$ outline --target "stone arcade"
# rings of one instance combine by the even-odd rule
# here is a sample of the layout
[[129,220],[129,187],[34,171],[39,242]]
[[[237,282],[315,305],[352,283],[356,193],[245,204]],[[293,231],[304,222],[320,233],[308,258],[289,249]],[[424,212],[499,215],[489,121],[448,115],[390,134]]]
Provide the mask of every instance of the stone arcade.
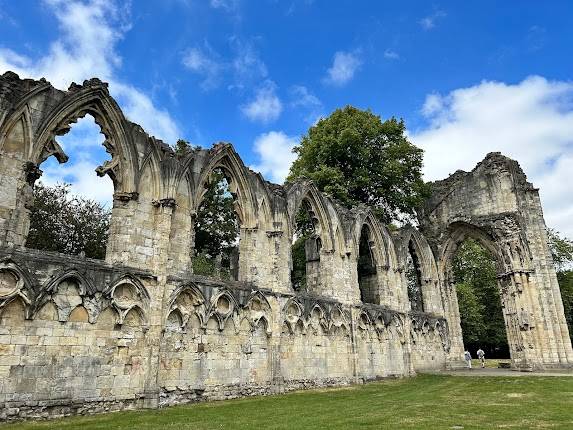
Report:
[[[182,156],[126,119],[103,82],[93,79],[60,92],[44,80],[21,79],[10,71],[0,77],[0,391],[1,419],[39,417],[140,407],[156,407],[184,402],[283,392],[292,389],[353,383],[382,377],[414,375],[419,370],[460,366],[463,344],[451,262],[457,247],[467,236],[479,240],[497,258],[502,303],[513,367],[521,370],[571,367],[573,355],[537,190],[528,181],[517,163],[497,153],[489,154],[472,172],[460,172],[433,184],[433,194],[419,214],[420,231],[409,225],[393,233],[379,223],[367,206],[346,210],[305,180],[283,186],[267,183],[261,175],[246,168],[230,144],[223,143]],[[80,116],[91,114],[105,136],[104,146],[112,158],[96,170],[99,175],[110,175],[115,188],[110,235],[105,262],[25,248],[33,184],[42,175],[39,165],[51,155],[64,163],[68,158],[56,141]],[[238,280],[225,282],[193,275],[194,217],[212,169],[222,169],[229,177],[240,225]],[[303,203],[309,208],[316,228],[317,246],[307,271],[312,278],[304,294],[291,288],[291,246],[295,214]],[[420,279],[423,310],[411,310],[404,267],[410,253],[415,255]],[[369,273],[359,277],[357,266],[361,237],[365,237],[371,260]]]

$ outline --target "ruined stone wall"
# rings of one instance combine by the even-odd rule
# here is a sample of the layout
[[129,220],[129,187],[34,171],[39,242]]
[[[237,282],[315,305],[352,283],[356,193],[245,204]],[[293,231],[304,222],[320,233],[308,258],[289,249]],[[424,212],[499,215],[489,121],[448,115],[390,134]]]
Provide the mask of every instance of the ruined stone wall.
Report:
[[[451,218],[432,209],[423,223],[431,241],[409,225],[391,234],[365,206],[346,210],[305,180],[283,186],[267,183],[261,175],[246,168],[229,143],[179,154],[126,119],[103,83],[95,78],[60,92],[44,81],[22,80],[10,71],[0,77],[0,417],[4,419],[58,415],[140,407],[154,407],[192,401],[281,392],[300,388],[351,383],[390,376],[406,376],[425,369],[439,369],[461,360],[462,344],[455,292],[448,283],[437,240],[442,224]],[[110,176],[114,185],[112,218],[105,262],[25,248],[33,185],[41,176],[41,163],[53,154],[62,163],[68,158],[56,141],[78,118],[90,113],[105,136],[104,146],[112,158],[97,169],[97,174]],[[193,274],[194,221],[208,180],[214,169],[222,169],[228,179],[240,225],[238,280],[222,282]],[[302,204],[308,207],[320,242],[307,271],[312,278],[307,291],[294,291],[290,280],[295,216]],[[533,212],[523,241],[533,240],[545,260],[527,265],[528,276],[540,288],[556,289],[548,257],[538,198],[512,199],[501,181],[509,201],[490,211],[503,214],[517,207]],[[408,297],[405,269],[410,247],[416,252],[420,272],[424,311],[413,312]],[[372,260],[366,291],[361,291],[357,269],[361,233],[366,232]],[[553,311],[557,322],[560,302],[554,295],[536,318]],[[558,355],[571,346],[563,330],[562,339],[546,356]]]
[[512,361],[515,368],[528,369],[558,367],[570,367],[573,363],[573,354],[557,280],[548,245],[547,233],[537,189],[530,183],[516,161],[511,160],[498,153],[491,153],[470,172],[457,172],[446,180],[433,183],[433,195],[426,203],[420,217],[420,225],[436,256],[440,275],[443,280],[445,313],[450,325],[452,337],[452,358],[456,358],[463,349],[459,327],[459,314],[451,265],[457,247],[468,237],[476,239],[491,252],[497,263],[499,288]]

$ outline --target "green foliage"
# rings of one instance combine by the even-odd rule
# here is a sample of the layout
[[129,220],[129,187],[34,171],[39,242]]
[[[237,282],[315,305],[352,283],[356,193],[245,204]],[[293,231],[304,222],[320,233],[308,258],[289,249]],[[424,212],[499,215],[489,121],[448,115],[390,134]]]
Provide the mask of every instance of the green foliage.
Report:
[[507,339],[501,304],[501,300],[497,282],[497,274],[495,262],[489,252],[474,240],[469,239],[460,245],[453,262],[453,267],[460,312],[462,330],[465,344],[475,348],[480,346],[485,350],[507,350]]
[[423,296],[421,286],[421,270],[419,265],[419,261],[412,243],[411,241],[408,245],[408,254],[406,264],[405,273],[407,284],[407,289],[408,297],[412,310],[422,312],[424,311],[424,307]]
[[297,291],[306,291],[307,287],[306,272],[306,260],[305,241],[315,233],[314,225],[309,214],[309,207],[307,202],[303,201],[300,208],[295,217],[295,240],[291,247],[292,263],[293,263],[291,275],[291,280],[293,288]]
[[419,206],[427,195],[429,191],[421,176],[423,151],[408,141],[405,135],[404,121],[393,118],[383,121],[369,110],[365,111],[349,106],[333,112],[328,118],[324,118],[310,128],[294,151],[299,156],[292,166],[288,178],[289,182],[302,177],[312,179],[319,189],[331,195],[348,207],[363,203],[373,206],[381,220],[388,223],[393,219],[414,214],[415,208]]
[[[205,276],[210,277],[216,277],[221,280],[231,280],[232,277],[230,267],[217,267],[216,260],[211,256],[207,254],[203,253],[199,253],[194,256],[192,260],[193,269],[193,273],[197,275]],[[227,261],[223,263],[229,263]]]
[[182,139],[179,139],[175,145],[173,146],[173,150],[174,150],[177,156],[183,156],[187,154],[195,149],[199,149],[201,147],[199,146],[193,147],[189,142]]
[[573,241],[567,238],[561,237],[560,233],[553,229],[548,229],[548,235],[549,245],[554,263],[557,271],[557,276],[559,285],[566,319],[569,329],[570,336],[573,340],[573,272],[570,268],[573,261]]
[[573,262],[573,241],[567,238],[560,236],[560,233],[553,229],[547,229],[549,245],[554,263],[558,272],[562,270]]
[[239,227],[236,215],[234,209],[234,199],[232,195],[229,191],[228,183],[222,171],[216,169],[211,175],[209,182],[205,186],[205,193],[201,204],[197,212],[195,227],[195,249],[196,253],[205,253],[212,257],[220,254],[228,256],[233,248],[237,246],[237,240],[239,232]]
[[214,260],[207,255],[203,253],[198,253],[192,258],[193,272],[194,274],[204,276],[214,276],[216,272],[215,268],[215,264]]
[[98,202],[85,198],[72,195],[70,191],[71,184],[58,184],[52,187],[39,183],[34,186],[34,204],[30,212],[30,228],[26,246],[30,248],[59,252],[74,255],[84,252],[86,257],[100,259],[104,259],[109,231],[111,212]]
[[478,298],[472,285],[464,282],[456,283],[456,289],[460,313],[462,329],[464,341],[467,344],[476,344],[482,339],[484,323],[484,315],[486,315],[486,307]]
[[295,291],[306,291],[307,287],[306,274],[306,261],[305,244],[307,237],[301,236],[293,243],[291,250],[293,263],[293,267],[291,275],[291,282]]
[[573,339],[573,270],[568,270],[566,271],[561,271],[557,273],[558,280],[562,298],[565,316],[569,329],[569,333],[571,338]]

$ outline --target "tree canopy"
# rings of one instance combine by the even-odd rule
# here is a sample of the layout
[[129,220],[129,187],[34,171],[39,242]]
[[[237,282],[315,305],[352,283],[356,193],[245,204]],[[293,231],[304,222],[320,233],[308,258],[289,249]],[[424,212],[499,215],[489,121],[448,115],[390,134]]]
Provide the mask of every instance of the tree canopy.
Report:
[[212,172],[209,182],[205,186],[205,193],[200,206],[197,212],[195,224],[195,249],[196,253],[206,253],[212,257],[221,254],[228,254],[232,248],[236,247],[236,242],[239,232],[239,227],[236,215],[234,209],[234,201],[233,196],[229,193],[227,181],[223,173],[219,169]]
[[34,187],[34,203],[30,213],[30,228],[26,244],[30,248],[59,252],[74,255],[84,253],[87,258],[105,259],[106,246],[109,233],[109,227],[111,211],[98,202],[71,194],[71,184],[58,184],[52,187],[43,185],[40,181]]
[[428,187],[424,182],[421,175],[423,151],[412,144],[405,135],[405,125],[403,121],[392,118],[384,121],[369,110],[361,110],[351,106],[347,106],[333,112],[329,117],[319,120],[317,124],[311,127],[294,151],[298,156],[292,166],[287,181],[305,177],[312,180],[321,191],[331,195],[348,207],[362,203],[370,205],[383,222],[389,223],[393,220],[414,214],[416,209],[428,194]]
[[558,272],[563,270],[573,262],[573,241],[567,238],[561,236],[559,232],[553,229],[547,229],[549,244],[553,260],[554,263]]
[[570,336],[573,340],[573,271],[572,267],[573,259],[573,241],[567,238],[562,237],[560,233],[553,229],[548,229],[548,236],[551,253],[557,272],[557,276],[561,294],[564,310],[566,320],[569,328]]

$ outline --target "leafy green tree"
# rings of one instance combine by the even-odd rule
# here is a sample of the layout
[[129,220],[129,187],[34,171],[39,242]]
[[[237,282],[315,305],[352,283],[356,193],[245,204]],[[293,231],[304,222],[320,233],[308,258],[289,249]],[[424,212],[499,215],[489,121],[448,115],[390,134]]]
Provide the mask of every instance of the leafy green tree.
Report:
[[559,285],[563,304],[566,321],[569,329],[569,333],[572,340],[573,340],[573,270],[559,271],[557,275]]
[[465,282],[460,282],[456,284],[456,290],[460,312],[461,323],[464,342],[469,345],[475,345],[481,341],[484,331],[484,323],[483,318],[486,313],[485,307],[476,294],[473,286]]
[[388,223],[393,219],[414,215],[416,209],[428,194],[428,188],[422,179],[421,174],[423,151],[410,143],[405,135],[405,125],[403,121],[393,118],[383,121],[369,110],[364,111],[351,106],[347,106],[333,112],[329,117],[321,119],[317,124],[311,127],[294,151],[299,156],[292,166],[287,180],[291,181],[303,177],[313,180],[319,189],[331,195],[348,207],[363,203],[373,207],[382,221]]
[[553,229],[548,229],[548,234],[549,244],[552,256],[557,272],[557,276],[564,308],[564,311],[569,330],[570,335],[573,340],[573,271],[571,268],[573,261],[573,241],[567,238],[562,237],[560,233]]
[[195,249],[197,253],[205,253],[212,257],[221,254],[229,255],[230,251],[237,246],[236,242],[239,232],[239,227],[236,215],[234,209],[234,199],[228,188],[228,183],[223,173],[219,169],[212,172],[209,182],[205,185],[206,189],[202,202],[197,212],[195,224]]
[[421,287],[421,276],[418,258],[409,243],[409,252],[407,257],[405,274],[407,283],[407,291],[412,310],[421,312],[424,311],[424,305]]
[[88,258],[104,259],[109,231],[111,211],[98,202],[71,194],[70,184],[58,184],[52,187],[43,185],[40,181],[34,187],[34,203],[30,213],[30,228],[26,244],[30,248],[59,252],[74,255],[84,253]]
[[491,356],[495,354],[508,354],[507,338],[501,305],[501,299],[498,287],[496,264],[490,252],[474,240],[468,239],[460,245],[453,262],[453,270],[460,313],[463,336],[466,347],[473,349],[482,348]]
[[562,270],[573,262],[573,241],[565,237],[561,237],[560,233],[553,229],[547,229],[549,245],[554,263],[558,272]]
[[[195,222],[195,255],[193,259],[194,273],[204,275],[214,275],[217,269],[215,262],[217,258],[221,259],[220,263],[224,269],[228,269],[230,265],[231,254],[236,249],[239,232],[239,227],[234,207],[234,198],[229,189],[229,184],[222,169],[216,169],[211,173],[208,182],[204,184],[205,190],[202,201],[197,211]],[[183,139],[179,139],[173,148],[177,156],[183,156],[194,150],[191,144]],[[221,275],[225,278],[229,273]]]
[[295,237],[291,249],[292,261],[293,265],[291,275],[291,280],[293,287],[296,291],[304,291],[307,289],[306,274],[306,256],[305,243],[315,232],[314,226],[309,214],[309,208],[306,202],[303,202],[295,218]]

